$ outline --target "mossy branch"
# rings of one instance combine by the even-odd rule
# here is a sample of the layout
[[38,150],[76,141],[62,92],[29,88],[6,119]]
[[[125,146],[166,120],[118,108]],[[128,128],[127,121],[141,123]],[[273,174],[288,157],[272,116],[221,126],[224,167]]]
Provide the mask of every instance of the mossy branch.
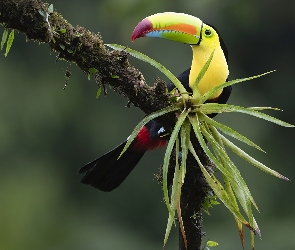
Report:
[[111,51],[107,50],[99,33],[95,34],[81,26],[73,26],[60,14],[50,9],[48,4],[38,0],[0,0],[0,24],[7,28],[14,29],[25,34],[28,40],[34,41],[40,43],[49,44],[50,52],[54,51],[58,53],[58,58],[74,63],[86,74],[91,73],[89,69],[97,69],[96,78],[97,83],[101,85],[110,84],[115,91],[124,96],[135,106],[140,108],[145,114],[149,114],[153,112],[168,106],[169,100],[164,81],[159,80],[151,87],[147,85],[141,72],[130,64],[128,60],[128,53],[125,51]]

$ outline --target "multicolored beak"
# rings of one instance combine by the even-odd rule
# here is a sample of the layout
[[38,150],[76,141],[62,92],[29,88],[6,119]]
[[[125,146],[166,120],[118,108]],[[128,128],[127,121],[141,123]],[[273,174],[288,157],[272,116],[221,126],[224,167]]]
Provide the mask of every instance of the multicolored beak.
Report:
[[135,28],[132,34],[132,41],[138,38],[143,37],[155,37],[162,38],[178,42],[192,45],[200,43],[201,37],[201,33],[203,22],[198,18],[187,14],[181,13],[167,12],[152,15],[142,20]]

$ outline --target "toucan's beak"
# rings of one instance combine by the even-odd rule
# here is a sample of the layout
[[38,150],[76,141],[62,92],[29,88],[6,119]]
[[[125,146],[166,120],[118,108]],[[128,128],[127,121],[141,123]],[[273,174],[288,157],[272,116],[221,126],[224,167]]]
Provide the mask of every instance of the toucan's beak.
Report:
[[132,41],[140,37],[153,37],[164,38],[170,40],[187,44],[199,44],[201,39],[201,31],[203,23],[199,18],[186,14],[180,13],[168,12],[151,15],[142,20],[135,28],[132,35]]

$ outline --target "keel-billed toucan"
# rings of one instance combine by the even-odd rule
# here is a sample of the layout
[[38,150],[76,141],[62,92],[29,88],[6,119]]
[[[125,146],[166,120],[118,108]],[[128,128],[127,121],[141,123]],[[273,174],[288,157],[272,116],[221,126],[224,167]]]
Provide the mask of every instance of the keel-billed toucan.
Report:
[[[178,78],[189,93],[193,92],[191,88],[201,70],[214,49],[214,54],[208,69],[198,86],[201,96],[212,88],[225,82],[229,74],[227,60],[227,51],[224,43],[214,28],[202,22],[200,19],[190,15],[179,13],[168,12],[166,13],[159,13],[148,17],[139,22],[135,28],[132,35],[132,41],[140,37],[154,37],[163,38],[182,43],[188,44],[192,47],[193,55],[192,64],[190,68],[179,75]],[[164,127],[155,121],[150,121],[142,128],[125,153],[119,158],[118,158],[126,143],[126,141],[99,158],[87,164],[78,171],[84,175],[81,180],[82,183],[88,184],[103,191],[111,191],[119,186],[130,173],[147,150],[152,150],[160,147],[164,147],[169,136],[167,136]],[[226,103],[231,92],[231,87],[227,87],[210,97],[208,102]],[[175,86],[170,82],[167,87],[170,92]],[[217,114],[212,114],[211,117],[215,116]]]

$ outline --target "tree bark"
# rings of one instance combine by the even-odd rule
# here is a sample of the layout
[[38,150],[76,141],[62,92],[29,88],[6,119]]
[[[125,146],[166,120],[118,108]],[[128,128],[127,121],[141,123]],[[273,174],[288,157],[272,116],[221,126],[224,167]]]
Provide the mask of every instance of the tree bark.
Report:
[[[99,33],[94,34],[83,27],[79,26],[74,27],[57,12],[51,12],[50,14],[48,9],[49,5],[39,0],[0,0],[0,23],[6,28],[14,29],[25,34],[28,40],[32,40],[41,43],[47,44],[51,52],[55,50],[58,54],[58,59],[63,59],[69,62],[74,62],[85,74],[89,74],[91,68],[95,68],[97,71],[95,78],[98,85],[111,85],[114,90],[127,98],[130,103],[140,108],[146,115],[164,108],[170,105],[169,96],[166,91],[166,87],[165,82],[159,80],[151,87],[147,85],[141,72],[128,63],[128,53],[121,51],[111,51],[107,50]],[[187,250],[197,250],[201,249],[202,229],[202,218],[201,207],[209,188],[195,160],[189,157],[187,165],[187,172],[182,190],[181,203],[182,218],[184,225],[188,245]],[[172,128],[175,122],[175,116],[173,113],[158,119],[164,126]],[[202,150],[198,150],[199,146],[196,141],[194,144],[200,158],[204,165],[208,164],[208,159]],[[180,231],[179,249],[183,250],[186,249],[183,237]]]
[[[201,249],[202,238],[203,234],[203,221],[201,208],[204,200],[207,194],[209,188],[197,163],[191,154],[187,162],[187,170],[185,180],[182,188],[180,205],[181,209],[181,213],[187,241],[187,248],[181,231],[180,229],[179,236],[179,250],[190,250]],[[200,159],[205,167],[207,163],[208,165],[208,160],[201,149],[197,152],[201,156],[205,156]]]

